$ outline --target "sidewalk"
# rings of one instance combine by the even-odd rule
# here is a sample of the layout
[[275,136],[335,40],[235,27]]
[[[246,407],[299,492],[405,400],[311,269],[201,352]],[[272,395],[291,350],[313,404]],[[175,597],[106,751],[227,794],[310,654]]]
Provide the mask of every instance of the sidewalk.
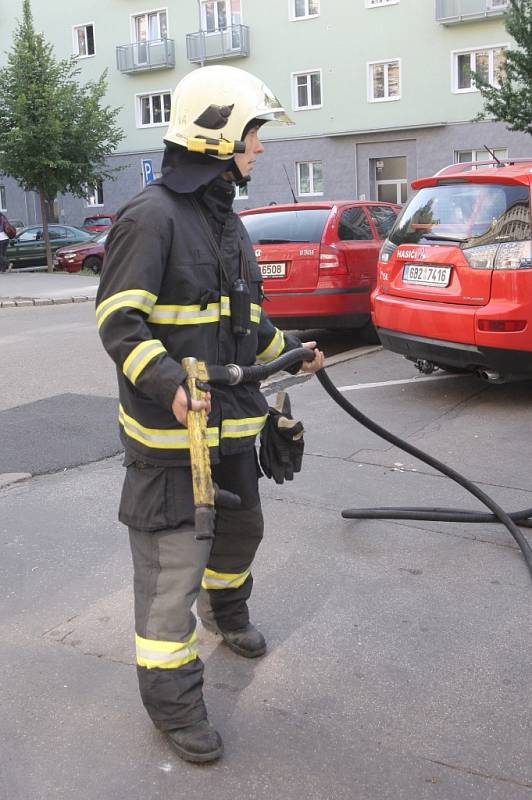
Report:
[[12,271],[0,274],[0,308],[8,308],[38,305],[46,305],[88,301],[94,300],[98,286],[98,278],[94,277],[60,272],[50,274],[45,272]]

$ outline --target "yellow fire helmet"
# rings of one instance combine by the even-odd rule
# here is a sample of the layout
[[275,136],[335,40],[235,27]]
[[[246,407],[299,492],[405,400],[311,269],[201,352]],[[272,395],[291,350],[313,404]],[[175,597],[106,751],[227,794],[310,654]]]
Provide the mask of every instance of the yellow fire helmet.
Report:
[[232,158],[235,152],[244,152],[243,134],[246,125],[254,119],[276,122],[280,124],[293,124],[278,99],[263,81],[240,68],[219,65],[198,68],[187,75],[178,83],[172,98],[170,124],[163,141],[183,146],[189,151],[202,153],[224,160]]

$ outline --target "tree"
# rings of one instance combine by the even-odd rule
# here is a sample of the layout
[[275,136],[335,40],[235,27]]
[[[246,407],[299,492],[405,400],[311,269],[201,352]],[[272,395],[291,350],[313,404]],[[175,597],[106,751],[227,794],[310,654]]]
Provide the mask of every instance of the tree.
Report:
[[108,159],[125,135],[115,122],[119,110],[100,105],[107,89],[106,72],[96,82],[91,81],[82,86],[77,80],[80,70],[75,57],[59,60],[54,57],[52,45],[46,43],[42,34],[35,33],[30,0],[23,0],[23,16],[15,31],[7,65],[0,73],[0,171],[15,178],[24,190],[38,192],[40,199],[41,216],[46,247],[48,272],[54,271],[48,233],[49,209],[58,193],[70,193],[78,197],[86,197],[88,189],[104,179],[114,179],[117,168],[108,167]]
[[477,72],[472,73],[476,84],[484,100],[484,110],[478,117],[483,120],[488,114],[498,120],[506,122],[511,130],[527,132],[532,135],[532,0],[509,0],[510,5],[505,17],[505,28],[519,46],[515,49],[507,49],[505,53],[505,63],[504,68],[498,78],[498,86],[491,86],[484,77]]

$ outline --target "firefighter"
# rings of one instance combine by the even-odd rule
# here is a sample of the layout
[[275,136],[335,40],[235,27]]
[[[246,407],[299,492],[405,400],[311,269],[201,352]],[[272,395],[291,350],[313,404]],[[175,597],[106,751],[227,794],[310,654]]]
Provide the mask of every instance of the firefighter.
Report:
[[[206,629],[218,635],[237,654],[254,659],[266,652],[265,638],[250,622],[247,602],[253,586],[251,566],[263,533],[255,442],[269,410],[257,384],[223,388],[199,401],[189,399],[181,359],[191,356],[210,364],[269,362],[302,342],[274,327],[262,308],[262,282],[252,246],[240,218],[231,210],[236,184],[249,180],[254,162],[264,149],[259,138],[259,126],[269,121],[291,123],[279,101],[262,81],[241,69],[215,65],[192,71],[174,91],[160,178],[123,206],[109,235],[97,299],[96,317],[103,345],[116,364],[119,392],[119,423],[127,467],[119,508],[119,519],[128,526],[134,571],[134,585],[137,671],[141,698],[155,726],[165,733],[181,758],[197,762],[213,761],[223,753],[222,738],[208,721],[202,693],[204,666],[199,657],[193,602]],[[193,497],[186,423],[187,411],[208,411],[208,438],[214,482],[221,488],[241,496],[239,509],[217,508],[214,541],[195,539]],[[323,354],[310,342],[316,357],[302,368],[311,373],[323,366]],[[248,317],[243,320],[236,289],[250,294]]]

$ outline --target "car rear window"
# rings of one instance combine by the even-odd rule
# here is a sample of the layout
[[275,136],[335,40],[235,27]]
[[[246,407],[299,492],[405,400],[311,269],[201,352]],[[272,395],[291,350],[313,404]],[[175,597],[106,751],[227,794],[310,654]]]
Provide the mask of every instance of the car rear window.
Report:
[[509,241],[523,241],[531,238],[530,208],[528,187],[495,183],[468,183],[441,185],[421,189],[403,210],[388,238],[395,244],[441,241],[454,241],[465,247]]
[[260,213],[245,215],[241,217],[252,242],[258,244],[299,242],[312,243],[320,243],[325,225],[330,213],[330,209],[302,209]]
[[84,226],[95,225],[110,225],[114,224],[111,217],[100,216],[102,217],[89,217],[85,218],[84,222]]

